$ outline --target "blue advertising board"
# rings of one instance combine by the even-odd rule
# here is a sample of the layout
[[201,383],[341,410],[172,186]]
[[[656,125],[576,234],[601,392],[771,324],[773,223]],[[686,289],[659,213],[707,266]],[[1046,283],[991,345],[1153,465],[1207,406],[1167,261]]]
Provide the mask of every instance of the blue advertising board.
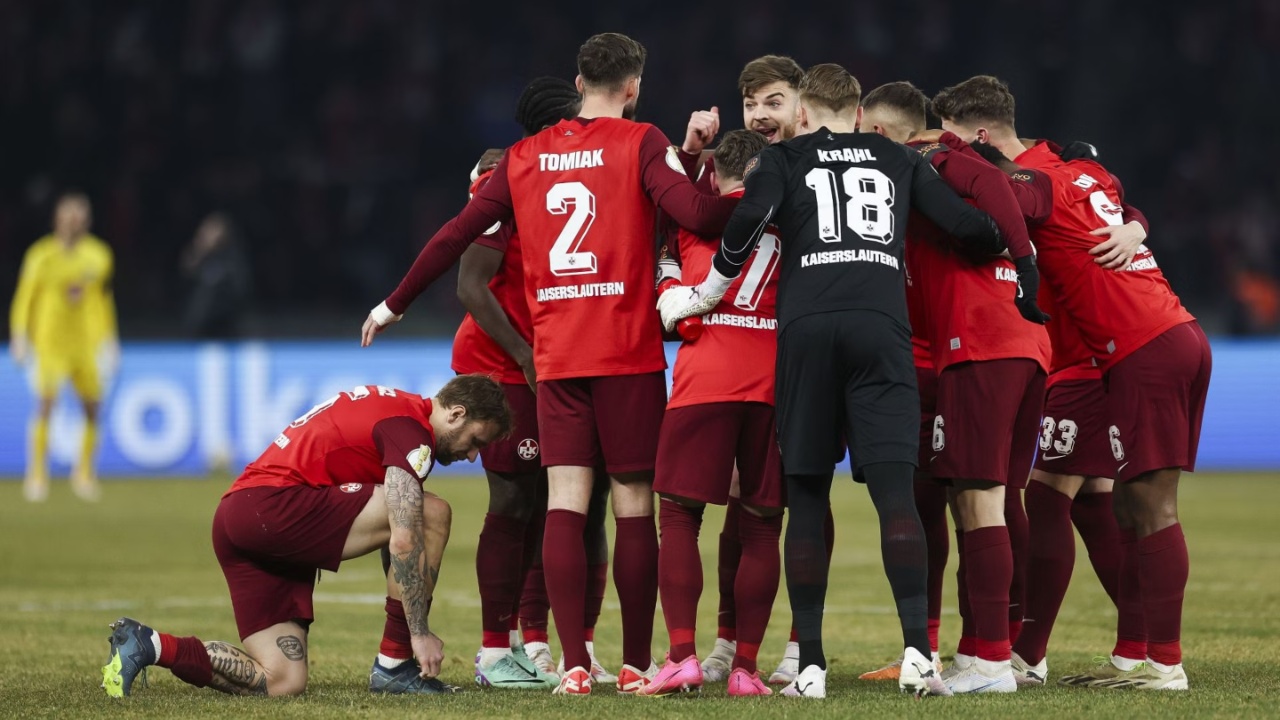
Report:
[[[352,342],[250,342],[219,344],[163,343],[125,343],[118,373],[109,381],[101,428],[100,472],[104,476],[201,476],[216,466],[236,470],[256,457],[281,430],[310,407],[356,385],[377,384],[429,395],[452,377],[448,341],[382,341],[364,350]],[[1271,419],[1280,401],[1280,342],[1214,340],[1214,371],[1200,447],[1201,469],[1280,469],[1280,443],[1274,442]],[[23,471],[28,421],[33,410],[26,369],[0,360],[0,476],[20,476]],[[51,425],[50,450],[53,473],[66,473],[77,453],[80,433],[79,413],[69,387],[58,400]],[[439,472],[477,472],[479,467],[460,462]],[[675,346],[668,346],[668,361],[673,363]]]

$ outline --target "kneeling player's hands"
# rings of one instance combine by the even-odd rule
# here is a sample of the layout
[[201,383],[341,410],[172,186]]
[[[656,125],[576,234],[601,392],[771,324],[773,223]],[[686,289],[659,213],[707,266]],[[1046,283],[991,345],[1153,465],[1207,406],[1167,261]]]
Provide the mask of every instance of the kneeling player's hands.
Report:
[[368,347],[373,341],[374,337],[389,325],[402,319],[403,315],[392,313],[384,301],[372,310],[362,327],[361,346]]
[[1147,237],[1147,232],[1138,221],[1131,221],[1125,225],[1117,226],[1108,225],[1091,231],[1091,235],[1107,238],[1091,249],[1090,254],[1094,255],[1096,263],[1109,270],[1123,270],[1131,263],[1138,250]]
[[1034,256],[1025,256],[1014,261],[1017,272],[1017,291],[1015,297],[1015,303],[1022,317],[1031,322],[1042,324],[1050,320],[1050,316],[1045,313],[1038,307],[1037,300],[1040,281],[1040,277]]
[[680,320],[697,315],[704,315],[719,304],[733,278],[724,278],[712,267],[707,279],[697,286],[683,286],[679,285],[670,288],[660,295],[657,305],[665,331],[671,332]]
[[444,645],[443,641],[432,632],[425,635],[411,635],[411,643],[415,657],[418,661],[421,669],[421,676],[425,678],[433,678],[439,675],[444,657],[443,649]]

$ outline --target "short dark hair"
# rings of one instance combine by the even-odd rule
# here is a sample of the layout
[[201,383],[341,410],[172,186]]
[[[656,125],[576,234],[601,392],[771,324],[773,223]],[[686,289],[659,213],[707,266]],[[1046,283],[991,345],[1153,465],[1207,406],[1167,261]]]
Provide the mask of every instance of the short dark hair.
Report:
[[1015,108],[1015,99],[1006,83],[992,75],[979,75],[942,90],[933,99],[931,108],[933,113],[942,119],[968,125],[979,123],[998,123],[1014,128]]
[[724,136],[714,152],[715,171],[718,176],[742,179],[747,162],[768,146],[768,140],[760,133],[744,129],[739,129],[729,132]]
[[910,122],[913,128],[923,128],[927,123],[927,109],[929,100],[925,94],[910,81],[898,81],[884,84],[869,92],[861,102],[865,112],[880,106],[885,106],[903,115],[904,119]]
[[804,70],[795,60],[788,56],[766,55],[748,62],[741,71],[738,81],[738,87],[742,98],[753,94],[764,86],[777,82],[783,82],[794,88],[798,88],[804,76]]
[[613,91],[619,90],[628,79],[642,75],[647,54],[643,45],[630,37],[617,33],[601,33],[591,37],[581,46],[577,58],[578,71],[586,85]]
[[483,423],[493,422],[498,427],[500,439],[510,435],[513,425],[512,412],[502,386],[491,377],[483,374],[464,374],[454,378],[444,385],[436,395],[435,400],[445,407],[453,407],[460,406],[466,409],[466,420]]
[[841,66],[832,62],[813,66],[807,70],[799,87],[801,101],[822,107],[836,113],[843,112],[857,107],[861,98],[861,87],[857,79]]
[[580,109],[582,99],[573,83],[565,79],[545,76],[534,79],[524,90],[518,101],[514,119],[521,125],[525,135],[534,135],[547,126],[553,125],[562,120],[574,118]]

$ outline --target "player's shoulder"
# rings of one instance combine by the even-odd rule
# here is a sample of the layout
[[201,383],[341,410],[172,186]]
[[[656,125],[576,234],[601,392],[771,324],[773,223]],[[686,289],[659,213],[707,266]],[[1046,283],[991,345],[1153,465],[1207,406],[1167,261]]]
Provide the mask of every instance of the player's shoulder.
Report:
[[86,248],[95,254],[110,257],[112,253],[110,246],[107,242],[98,236],[91,234],[86,234],[82,240],[85,244]]

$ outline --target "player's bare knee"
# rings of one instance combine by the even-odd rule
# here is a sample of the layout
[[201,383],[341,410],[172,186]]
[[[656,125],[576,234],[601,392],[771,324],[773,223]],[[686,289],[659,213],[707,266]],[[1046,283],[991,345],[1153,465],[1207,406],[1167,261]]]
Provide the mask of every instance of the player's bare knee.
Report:
[[268,678],[267,689],[268,696],[273,697],[298,696],[305,692],[307,685],[307,673],[305,663],[297,663],[301,668],[277,674]]
[[448,502],[437,496],[424,497],[423,514],[426,527],[438,532],[442,531],[448,535],[451,528],[452,518],[452,509]]

